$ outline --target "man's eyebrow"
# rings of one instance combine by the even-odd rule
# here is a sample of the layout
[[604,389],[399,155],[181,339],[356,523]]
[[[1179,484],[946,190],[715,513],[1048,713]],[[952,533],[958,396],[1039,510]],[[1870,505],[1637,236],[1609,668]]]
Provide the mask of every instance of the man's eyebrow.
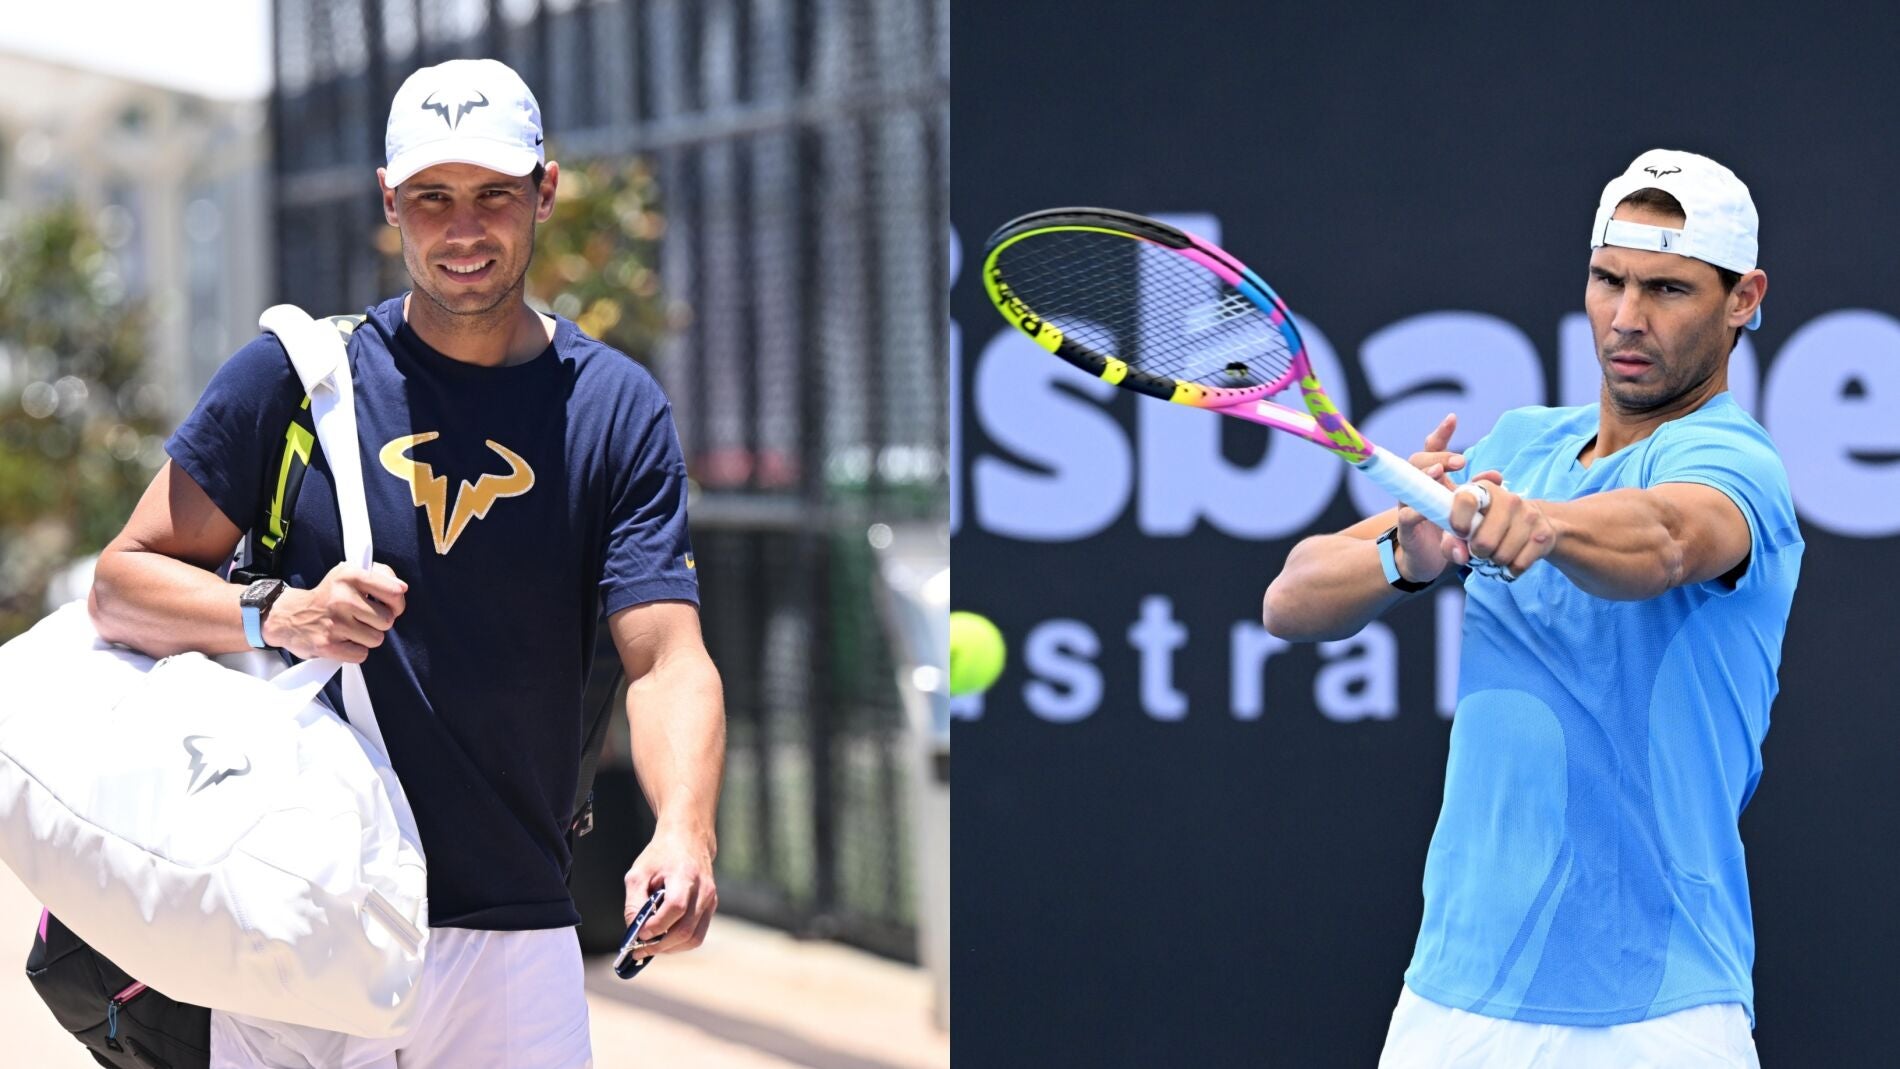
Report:
[[1667,285],[1687,290],[1697,288],[1694,282],[1685,278],[1680,278],[1672,276],[1652,276],[1636,280],[1647,286],[1658,286]]
[[1616,281],[1634,281],[1637,285],[1652,286],[1666,285],[1688,290],[1696,289],[1698,285],[1689,279],[1666,275],[1640,276],[1632,278],[1628,274],[1615,272],[1601,266],[1591,265],[1590,272],[1593,278]]

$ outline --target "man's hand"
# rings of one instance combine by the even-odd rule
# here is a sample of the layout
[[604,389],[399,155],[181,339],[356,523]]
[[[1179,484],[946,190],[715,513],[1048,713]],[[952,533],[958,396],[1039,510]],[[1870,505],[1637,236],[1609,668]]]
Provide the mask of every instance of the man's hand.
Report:
[[347,563],[337,565],[313,590],[285,589],[264,619],[263,634],[268,645],[288,650],[300,659],[327,658],[349,663],[363,663],[370,649],[382,646],[385,634],[406,608],[407,585],[387,566],[379,563],[367,571]]
[[709,837],[661,828],[625,876],[626,895],[623,922],[629,924],[653,891],[665,886],[665,900],[638,934],[639,939],[657,942],[643,950],[642,956],[692,951],[703,943],[718,902],[712,863],[713,847]]
[[[1398,552],[1395,559],[1402,577],[1415,582],[1431,582],[1453,561],[1444,549],[1446,539],[1444,532],[1411,507],[1402,505],[1398,511]],[[1424,449],[1408,458],[1412,464],[1449,489],[1455,488],[1447,472],[1461,470],[1467,462],[1463,454],[1446,449],[1456,427],[1456,415],[1451,413],[1425,438]]]
[[[1504,489],[1499,471],[1487,471],[1474,476],[1470,485],[1482,485],[1490,497],[1479,530],[1464,543],[1449,533],[1441,538],[1440,549],[1452,562],[1468,565],[1473,557],[1485,559],[1506,570],[1510,579],[1523,575],[1534,563],[1552,553],[1559,543],[1559,532],[1541,503]],[[1450,521],[1454,535],[1467,535],[1478,512],[1478,495],[1467,492],[1454,495]]]

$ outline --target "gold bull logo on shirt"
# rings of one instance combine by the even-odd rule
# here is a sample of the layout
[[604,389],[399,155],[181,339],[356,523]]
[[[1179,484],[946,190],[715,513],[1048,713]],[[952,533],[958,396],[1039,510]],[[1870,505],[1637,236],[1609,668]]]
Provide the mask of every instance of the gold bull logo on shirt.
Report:
[[473,484],[463,480],[450,510],[447,477],[436,475],[428,463],[416,461],[408,454],[411,449],[440,437],[438,432],[426,432],[397,438],[380,449],[379,460],[386,470],[409,484],[414,505],[425,510],[437,554],[446,556],[472,521],[484,518],[498,499],[525,495],[535,484],[534,472],[524,459],[496,441],[486,440],[487,447],[508,462],[511,468],[508,474],[483,473]]

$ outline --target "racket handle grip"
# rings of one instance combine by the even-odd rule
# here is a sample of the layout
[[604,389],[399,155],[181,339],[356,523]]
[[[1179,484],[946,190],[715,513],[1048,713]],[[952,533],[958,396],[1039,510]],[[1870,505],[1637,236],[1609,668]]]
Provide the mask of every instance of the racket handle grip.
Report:
[[[1407,461],[1380,446],[1374,445],[1372,455],[1356,466],[1374,482],[1394,497],[1422,514],[1425,518],[1446,531],[1451,531],[1450,518],[1453,493]],[[1472,532],[1477,531],[1477,522],[1473,522]],[[1481,513],[1473,521],[1482,521]]]

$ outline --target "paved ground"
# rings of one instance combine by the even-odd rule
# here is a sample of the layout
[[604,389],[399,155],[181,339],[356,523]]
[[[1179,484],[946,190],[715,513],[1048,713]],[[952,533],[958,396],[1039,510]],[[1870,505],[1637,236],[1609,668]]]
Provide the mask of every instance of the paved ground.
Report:
[[[588,984],[596,1069],[668,1066],[696,1069],[946,1069],[950,1064],[949,1037],[933,1025],[931,985],[923,971],[832,944],[797,941],[776,931],[723,917],[715,921],[705,945],[693,953],[656,962],[631,983],[616,979],[603,959],[590,962]],[[51,1069],[97,1069],[95,1064],[58,1026],[26,982],[23,966],[40,909],[9,871],[0,866],[0,1035],[5,1037],[4,1065]]]

